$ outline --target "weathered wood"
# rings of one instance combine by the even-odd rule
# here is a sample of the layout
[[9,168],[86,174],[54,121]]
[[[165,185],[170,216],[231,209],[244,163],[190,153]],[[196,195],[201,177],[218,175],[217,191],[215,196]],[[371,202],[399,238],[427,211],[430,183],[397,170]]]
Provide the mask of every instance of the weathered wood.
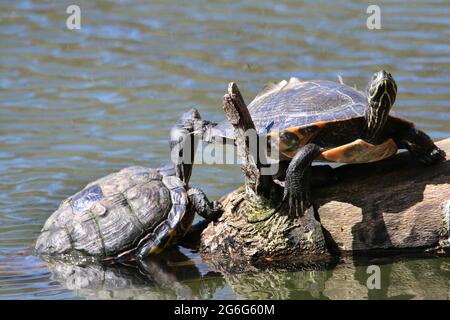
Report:
[[229,194],[221,202],[225,211],[218,220],[210,223],[202,233],[200,250],[205,260],[213,260],[222,265],[223,269],[245,270],[249,267],[249,263],[262,269],[270,260],[272,266],[283,265],[287,262],[298,265],[309,264],[319,264],[326,263],[331,257],[328,252],[326,241],[320,223],[314,219],[312,210],[307,211],[303,217],[289,218],[285,212],[275,212],[279,204],[270,202],[256,203],[250,199],[242,187]]
[[[252,197],[256,199],[262,195],[267,197],[270,193],[270,189],[274,184],[271,176],[264,176],[260,174],[260,163],[257,154],[252,153],[249,146],[248,135],[254,133],[254,138],[258,139],[253,121],[240,91],[236,84],[231,82],[228,87],[228,93],[223,96],[223,108],[228,120],[233,126],[235,135],[238,154],[241,160],[241,167],[244,173],[245,179],[246,192]],[[257,140],[250,142],[257,144]]]
[[[313,191],[318,205],[321,222],[328,235],[334,242],[334,249],[341,251],[347,251],[381,249],[431,249],[441,246],[448,246],[450,209],[450,160],[437,165],[426,167],[412,160],[409,153],[405,152],[391,159],[372,164],[352,165],[346,165],[336,169],[340,181],[333,185],[317,188]],[[450,138],[436,143],[450,156]]]
[[[279,261],[292,262],[295,258],[310,257],[315,254],[327,254],[327,250],[345,252],[382,250],[397,251],[419,251],[448,252],[450,245],[449,241],[450,207],[450,159],[434,166],[426,167],[413,160],[407,151],[388,160],[370,164],[352,165],[344,165],[334,170],[341,181],[324,187],[315,187],[312,192],[316,203],[324,236],[314,223],[312,216],[308,211],[303,218],[292,221],[277,213],[271,216],[269,211],[277,205],[269,203],[259,207],[253,206],[249,200],[242,196],[242,189],[234,191],[222,199],[225,211],[218,221],[210,224],[203,232],[201,251],[210,256],[217,254],[236,260],[253,260],[254,256],[267,258],[280,257]],[[436,144],[450,155],[450,138]],[[322,245],[325,238],[326,248]],[[250,220],[253,214],[255,222]],[[309,233],[314,239],[308,238]]]

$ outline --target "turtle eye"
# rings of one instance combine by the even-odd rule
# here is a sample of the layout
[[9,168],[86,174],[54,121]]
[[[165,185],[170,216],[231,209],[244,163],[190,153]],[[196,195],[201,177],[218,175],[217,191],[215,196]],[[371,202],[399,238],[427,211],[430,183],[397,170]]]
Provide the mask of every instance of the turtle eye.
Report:
[[282,144],[286,147],[285,151],[292,151],[296,150],[299,146],[300,145],[300,141],[299,137],[295,134],[289,131],[285,131],[280,134],[280,140]]

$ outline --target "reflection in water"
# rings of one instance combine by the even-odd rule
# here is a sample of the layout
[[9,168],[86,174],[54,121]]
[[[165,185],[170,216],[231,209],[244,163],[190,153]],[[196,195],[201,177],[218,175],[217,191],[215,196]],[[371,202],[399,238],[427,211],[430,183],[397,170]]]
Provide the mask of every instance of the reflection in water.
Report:
[[[90,299],[213,299],[218,297],[237,299],[275,299],[279,300],[298,299],[450,299],[450,258],[423,258],[401,257],[382,258],[364,257],[343,257],[338,264],[329,269],[320,267],[316,270],[309,268],[302,271],[291,272],[271,270],[259,272],[255,271],[236,274],[223,271],[222,275],[217,272],[207,271],[203,273],[199,270],[205,269],[200,263],[190,259],[175,248],[159,260],[149,260],[141,265],[113,265],[107,266],[95,264],[77,265],[55,260],[44,262],[52,274],[51,279],[57,281],[65,288],[74,292],[77,296]],[[368,265],[379,265],[381,289],[368,289],[367,280],[370,275],[367,271]]]
[[231,275],[225,276],[226,282],[233,290],[238,298],[243,299],[275,299],[279,300],[296,299],[326,299],[327,297],[323,295],[324,287],[329,277],[329,272],[323,270],[319,271],[285,272],[275,272],[273,271],[249,274]]
[[[339,264],[330,269],[307,270],[296,272],[277,272],[273,271],[256,273],[230,274],[223,274],[226,282],[233,290],[237,298],[244,299],[355,299],[450,299],[450,258],[423,258],[419,259],[405,256],[395,258],[343,257]],[[369,289],[367,282],[372,273],[368,273],[367,266],[376,265],[380,267],[380,289]]]
[[92,299],[211,299],[216,289],[224,285],[222,278],[212,273],[202,276],[194,263],[180,252],[176,250],[169,250],[167,255],[158,260],[149,260],[140,265],[103,265],[91,263],[84,265],[78,265],[58,260],[48,260],[44,262],[52,274],[52,279],[57,281],[66,288],[73,291],[76,295]]

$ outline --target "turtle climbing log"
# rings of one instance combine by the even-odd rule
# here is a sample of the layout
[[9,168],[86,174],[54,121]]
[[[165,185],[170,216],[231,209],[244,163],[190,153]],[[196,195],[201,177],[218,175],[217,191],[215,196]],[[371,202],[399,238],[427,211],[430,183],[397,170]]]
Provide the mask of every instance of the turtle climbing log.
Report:
[[[318,213],[330,251],[344,254],[359,252],[363,254],[370,251],[391,252],[409,252],[448,253],[450,248],[450,159],[424,170],[423,166],[411,160],[406,151],[390,159],[371,164],[348,164],[335,169],[340,181],[332,185],[312,189],[317,198]],[[243,189],[237,189],[220,200],[226,213],[217,223],[210,225],[203,233],[202,242],[209,247],[216,246],[221,247],[217,235],[219,229],[222,234],[226,228],[233,229],[222,225],[224,220],[231,215],[241,196]],[[450,152],[450,137],[435,144],[448,153]],[[237,229],[233,232],[239,237],[245,237],[245,234],[240,234]]]
[[[126,168],[90,183],[83,190],[63,201],[59,207],[47,220],[36,242],[36,251],[41,256],[53,256],[76,261],[90,260],[115,262],[134,259],[141,261],[150,256],[158,254],[167,247],[173,244],[187,233],[193,221],[196,212],[207,220],[216,218],[223,211],[217,202],[210,202],[202,191],[188,186],[192,170],[192,162],[186,163],[181,159],[171,159],[175,162],[164,167],[155,169],[136,166]],[[195,125],[202,122],[197,110],[193,109],[181,116],[180,121],[172,128],[170,143],[173,154],[179,154],[185,147],[187,138],[194,130]]]
[[[393,76],[384,69],[373,74],[366,93],[336,82],[325,80],[302,81],[293,77],[288,81],[284,80],[276,84],[268,85],[260,92],[250,104],[246,112],[254,121],[252,126],[259,135],[265,135],[278,142],[280,168],[287,167],[279,173],[286,175],[283,203],[291,211],[289,215],[301,215],[312,204],[314,196],[310,192],[309,172],[312,161],[323,161],[343,163],[366,163],[379,161],[396,154],[398,149],[408,149],[412,157],[429,166],[445,159],[445,153],[437,147],[426,133],[415,128],[414,123],[390,112],[396,102],[397,85]],[[215,130],[216,137],[234,138],[231,121],[218,124]]]
[[[234,114],[257,113],[256,128],[258,133],[265,131],[273,135],[277,133],[274,126],[286,133],[287,142],[297,141],[290,133],[309,133],[311,126],[290,123],[294,117],[289,115],[290,106],[311,108],[320,105],[325,116],[342,115],[339,119],[328,119],[326,123],[314,121],[315,134],[307,136],[309,140],[315,139],[324,146],[317,148],[316,159],[334,161],[344,159],[351,163],[364,163],[344,166],[333,173],[333,178],[345,181],[353,176],[352,170],[362,172],[351,194],[348,189],[343,192],[352,205],[362,205],[365,219],[353,220],[361,223],[354,227],[341,216],[342,225],[334,222],[344,206],[328,203],[326,196],[334,195],[334,199],[340,199],[341,192],[336,192],[334,184],[313,190],[315,206],[306,202],[306,221],[295,220],[301,215],[291,214],[292,203],[304,205],[304,201],[290,202],[289,210],[285,207],[273,214],[280,206],[277,197],[265,197],[256,189],[260,201],[254,201],[247,196],[248,185],[233,192],[222,200],[226,212],[220,220],[206,228],[202,236],[202,251],[209,254],[219,254],[237,260],[269,260],[290,261],[325,253],[329,250],[346,251],[380,249],[444,249],[448,223],[442,216],[443,209],[432,208],[434,218],[424,218],[419,215],[410,215],[396,222],[395,214],[387,218],[388,224],[383,226],[383,215],[371,219],[376,208],[386,208],[383,204],[390,205],[398,212],[407,208],[414,210],[415,206],[407,207],[408,197],[397,200],[389,190],[396,192],[405,190],[395,188],[397,177],[386,181],[380,178],[397,162],[396,174],[404,167],[412,171],[408,177],[409,188],[413,186],[416,178],[424,185],[433,177],[420,175],[439,170],[448,165],[444,160],[446,155],[440,144],[435,145],[427,135],[414,127],[413,123],[394,116],[386,117],[395,99],[396,85],[391,75],[382,70],[372,77],[368,100],[357,90],[350,92],[346,88],[328,81],[301,82],[295,79],[265,90],[254,99],[247,111],[234,112]],[[298,179],[296,168],[306,159],[313,160],[313,156],[302,157],[301,152],[309,142],[295,143],[293,158],[286,172],[286,181],[293,183],[287,178]],[[358,193],[365,187],[357,184],[367,180],[363,173],[375,170],[380,167],[379,174],[372,177],[366,189],[377,184],[377,178],[388,183],[381,188],[374,189],[367,195]],[[241,100],[241,95],[231,92],[238,87],[233,84],[224,98],[224,111],[245,107],[244,101],[234,102],[230,108],[227,104],[234,99]],[[342,241],[329,233],[340,229],[348,231],[340,233],[347,238]],[[447,202],[450,198],[447,194],[449,187],[438,180],[438,186],[447,190],[441,193]],[[226,124],[219,124],[215,131],[231,133]],[[398,149],[408,149],[409,153],[390,158]],[[239,134],[239,121],[230,121],[235,134]],[[297,117],[297,121],[307,120],[314,110],[309,110],[305,115]],[[268,105],[272,106],[273,117],[261,112]],[[272,117],[279,122],[267,126],[260,124]],[[318,207],[317,217],[323,224],[318,223],[309,212]],[[341,99],[343,90],[352,101],[348,104]],[[247,177],[254,174],[255,170],[249,170],[243,165],[243,170]],[[330,124],[335,129],[339,127],[340,131],[333,130],[320,134]],[[245,151],[246,146],[235,136],[238,147]],[[383,240],[383,236],[393,236],[395,241]],[[421,188],[412,192],[418,200]],[[402,227],[407,225],[410,229],[404,229],[407,235],[402,236]],[[279,117],[283,112],[289,116],[284,120]],[[315,223],[323,228],[308,228]],[[314,100],[305,97],[314,93]],[[323,102],[332,103],[324,109]],[[428,169],[423,165],[436,164]],[[289,219],[282,212],[288,210]],[[347,111],[356,112],[347,117]],[[450,180],[448,172],[442,175]],[[426,206],[416,210],[427,211]],[[438,202],[437,208],[446,205]],[[328,139],[334,136],[332,145]],[[335,115],[331,110],[340,110]],[[256,127],[253,122],[248,127]],[[381,205],[378,199],[384,199]],[[262,183],[262,191],[266,186]],[[359,240],[353,239],[354,234]]]

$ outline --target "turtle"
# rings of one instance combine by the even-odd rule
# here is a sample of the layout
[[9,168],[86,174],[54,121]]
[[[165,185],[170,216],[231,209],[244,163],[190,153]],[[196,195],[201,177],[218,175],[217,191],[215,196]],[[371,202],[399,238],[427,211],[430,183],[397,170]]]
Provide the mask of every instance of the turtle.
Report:
[[[79,192],[63,201],[58,208],[46,221],[36,242],[35,248],[38,254],[50,256],[89,256],[101,261],[119,261],[134,259],[141,261],[148,256],[159,254],[164,248],[173,244],[188,232],[196,213],[208,220],[216,219],[223,210],[218,202],[210,202],[202,189],[188,187],[193,165],[172,156],[172,163],[160,168],[149,168],[134,166],[126,168],[90,183]],[[182,115],[180,121],[171,129],[171,149],[173,154],[182,155],[187,138],[195,131],[195,123],[202,122],[198,111],[193,109]]]
[[[365,93],[342,83],[326,80],[302,81],[294,77],[265,87],[248,106],[249,111],[259,136],[267,136],[277,142],[279,152],[280,168],[284,168],[285,183],[282,204],[288,206],[288,214],[292,216],[302,216],[306,209],[312,205],[310,193],[311,165],[313,161],[345,163],[370,163],[388,158],[397,153],[398,149],[407,149],[414,158],[427,166],[445,160],[446,153],[436,146],[428,135],[415,127],[414,123],[390,112],[396,98],[397,85],[392,75],[384,69],[373,75]],[[212,128],[209,134],[214,140],[226,138],[234,139],[234,130],[227,120]]]

